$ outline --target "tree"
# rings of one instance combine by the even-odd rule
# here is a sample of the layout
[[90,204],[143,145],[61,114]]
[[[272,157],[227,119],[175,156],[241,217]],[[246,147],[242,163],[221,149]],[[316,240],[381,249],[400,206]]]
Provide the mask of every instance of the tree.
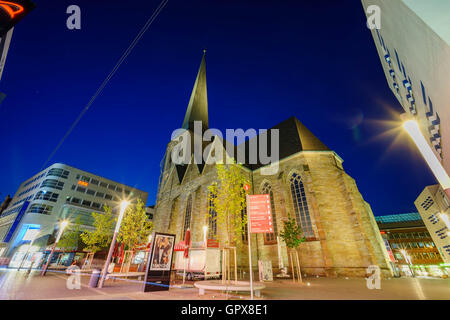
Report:
[[153,223],[149,220],[146,214],[146,209],[144,204],[141,199],[138,199],[137,203],[132,205],[128,206],[124,215],[123,219],[118,236],[118,240],[126,245],[128,250],[132,250],[137,244],[147,242],[148,238],[153,227]]
[[213,206],[217,216],[217,224],[218,230],[225,230],[225,239],[223,232],[218,232],[218,239],[227,247],[233,243],[238,247],[242,242],[242,234],[245,233],[245,227],[247,223],[247,216],[245,212],[246,204],[246,196],[243,188],[244,184],[248,183],[241,164],[231,163],[233,164],[226,164],[216,163],[217,178],[217,182],[209,186],[209,203]]
[[74,222],[70,223],[66,230],[63,233],[57,245],[58,247],[64,251],[71,249],[74,250],[78,249],[79,244],[80,240],[80,233],[81,233],[80,229],[81,221],[80,217],[77,217]]
[[293,280],[295,283],[295,274],[294,265],[298,266],[297,267],[297,277],[299,282],[302,282],[300,266],[297,249],[302,242],[306,241],[305,237],[302,236],[302,231],[294,219],[290,217],[288,212],[288,217],[286,221],[284,221],[283,230],[279,234],[284,241],[286,245],[290,250],[289,254],[292,268]]
[[291,249],[295,249],[299,247],[302,242],[306,241],[305,237],[302,237],[302,231],[300,227],[296,223],[295,219],[291,218],[289,214],[287,220],[283,222],[284,224],[283,229],[279,234],[279,235],[283,240],[288,248]]
[[106,248],[110,243],[112,239],[114,225],[116,220],[112,213],[112,209],[105,205],[104,208],[104,213],[100,213],[92,212],[92,216],[94,220],[93,225],[95,229],[92,231],[87,231],[83,232],[80,236],[88,251],[95,253],[96,252],[103,248]]

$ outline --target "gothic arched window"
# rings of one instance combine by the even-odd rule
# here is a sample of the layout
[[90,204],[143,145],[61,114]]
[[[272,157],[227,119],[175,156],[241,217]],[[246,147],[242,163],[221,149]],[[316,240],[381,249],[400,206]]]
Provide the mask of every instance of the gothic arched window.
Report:
[[214,201],[212,200],[217,197],[214,193],[210,192],[208,196],[208,239],[216,239],[217,233],[217,213],[215,209]]
[[295,213],[295,217],[297,225],[301,226],[303,233],[306,238],[314,238],[314,236],[309,210],[305,193],[304,185],[300,176],[296,173],[293,173],[290,179],[290,186]]
[[184,239],[185,235],[188,228],[190,228],[191,217],[192,207],[192,195],[189,195],[187,202],[185,213],[184,225],[183,226],[183,232],[181,236],[184,241]]
[[277,229],[276,214],[275,210],[273,193],[272,188],[270,184],[266,182],[263,186],[262,189],[262,194],[269,194],[271,205],[272,218],[273,228],[273,233],[266,233],[264,237],[265,243],[266,244],[270,244],[277,243]]

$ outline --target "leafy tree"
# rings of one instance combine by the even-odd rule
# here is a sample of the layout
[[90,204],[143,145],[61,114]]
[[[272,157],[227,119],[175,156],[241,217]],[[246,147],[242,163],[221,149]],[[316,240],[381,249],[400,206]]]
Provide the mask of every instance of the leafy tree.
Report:
[[91,252],[96,252],[103,248],[106,248],[111,242],[116,219],[112,214],[112,209],[105,205],[104,208],[104,213],[100,213],[92,212],[92,216],[94,220],[93,225],[95,229],[92,231],[87,231],[83,232],[80,236],[83,242],[86,246],[85,249]]
[[231,163],[233,164],[226,164],[216,163],[217,178],[217,182],[209,186],[209,201],[217,214],[217,224],[218,230],[224,230],[225,234],[218,232],[218,239],[227,246],[233,243],[237,246],[242,245],[242,234],[245,233],[245,227],[247,223],[247,216],[244,212],[246,205],[246,195],[243,186],[248,182],[241,164]]
[[298,248],[301,243],[307,240],[302,235],[302,231],[300,227],[296,223],[295,219],[291,218],[289,214],[288,213],[288,217],[286,221],[283,221],[284,224],[283,229],[279,234],[279,235],[284,241],[286,245],[289,249],[294,249]]
[[129,250],[133,249],[135,245],[146,242],[151,231],[153,227],[153,223],[149,221],[146,212],[145,204],[143,203],[141,199],[138,199],[137,204],[129,205],[126,210],[122,221],[118,236],[118,240],[126,245]]
[[80,240],[80,236],[81,232],[80,229],[81,225],[81,221],[80,217],[77,217],[74,222],[71,222],[63,233],[57,245],[58,247],[64,251],[70,249],[74,250],[78,249]]

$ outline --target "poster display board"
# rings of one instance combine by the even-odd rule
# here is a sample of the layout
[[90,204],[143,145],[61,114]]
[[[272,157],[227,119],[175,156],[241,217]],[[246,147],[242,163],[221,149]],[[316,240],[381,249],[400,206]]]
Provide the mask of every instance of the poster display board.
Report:
[[146,273],[143,288],[143,292],[170,290],[169,289],[173,255],[175,243],[175,235],[155,232],[152,237],[153,240],[149,257],[147,262]]
[[263,282],[264,281],[273,281],[272,262],[269,260],[260,260],[258,261],[259,277],[259,281]]

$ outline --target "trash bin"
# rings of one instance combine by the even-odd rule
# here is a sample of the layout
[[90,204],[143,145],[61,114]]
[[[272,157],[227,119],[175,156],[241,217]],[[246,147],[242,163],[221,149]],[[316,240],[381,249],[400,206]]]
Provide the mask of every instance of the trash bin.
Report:
[[97,287],[101,274],[100,270],[96,269],[95,268],[92,272],[91,277],[89,282],[88,287],[93,288]]

